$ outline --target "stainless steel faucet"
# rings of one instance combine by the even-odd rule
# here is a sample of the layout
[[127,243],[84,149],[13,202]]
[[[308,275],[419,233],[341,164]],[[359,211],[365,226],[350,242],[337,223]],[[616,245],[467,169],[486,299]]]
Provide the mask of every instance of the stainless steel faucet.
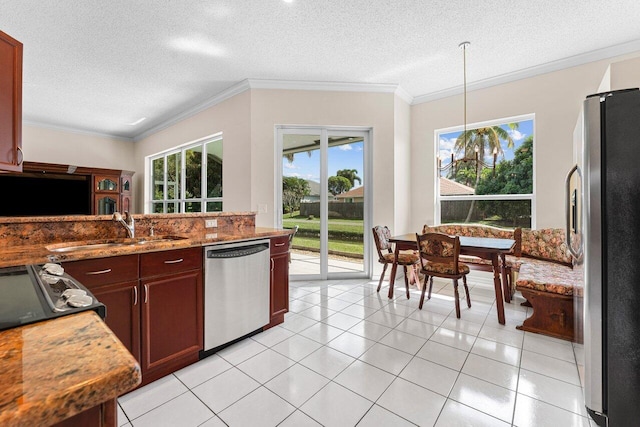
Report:
[[125,217],[124,217],[118,212],[113,213],[113,221],[118,222],[126,228],[127,232],[129,238],[135,238],[135,223],[134,218],[130,215],[128,211],[124,211]]

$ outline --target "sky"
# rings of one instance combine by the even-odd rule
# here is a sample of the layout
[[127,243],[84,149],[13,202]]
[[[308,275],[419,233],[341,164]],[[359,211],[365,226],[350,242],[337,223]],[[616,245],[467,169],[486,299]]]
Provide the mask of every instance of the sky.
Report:
[[[335,176],[338,170],[347,169],[355,169],[358,171],[357,175],[364,181],[364,170],[363,165],[364,161],[363,142],[357,142],[355,143],[339,145],[328,149],[328,177]],[[285,158],[283,158],[283,176],[293,176],[318,182],[320,182],[320,154],[319,150],[313,150],[310,156],[305,152],[295,154],[292,164]],[[356,187],[361,186],[356,180]]]
[[[498,155],[498,163],[502,160],[512,160],[514,157],[514,150],[520,146],[528,136],[533,134],[533,120],[527,120],[518,122],[518,128],[513,130],[509,128],[506,124],[500,126],[510,134],[514,142],[514,148],[508,148],[506,142],[502,142],[502,148],[504,152],[504,157]],[[464,153],[454,153],[454,148],[455,142],[459,135],[462,134],[462,130],[459,131],[439,134],[438,137],[439,148],[438,152],[444,166],[450,163],[452,150],[456,158],[462,158]],[[485,155],[485,161],[489,163],[493,163],[493,157],[491,151]],[[446,176],[446,172],[442,172],[442,176]],[[474,155],[474,153],[468,153],[468,155]]]

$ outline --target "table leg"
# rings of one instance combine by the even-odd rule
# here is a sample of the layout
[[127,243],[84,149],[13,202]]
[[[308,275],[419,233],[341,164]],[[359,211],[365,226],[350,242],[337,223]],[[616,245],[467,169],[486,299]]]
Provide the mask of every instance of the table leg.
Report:
[[505,255],[501,253],[501,263],[502,283],[504,298],[505,303],[511,303],[511,290],[509,287],[509,283],[507,275],[506,262]]
[[500,268],[498,260],[498,254],[494,253],[491,258],[494,274],[494,283],[497,311],[499,324],[505,325],[504,300],[503,302],[502,288],[500,276]]
[[[397,272],[397,265],[398,265],[396,261],[394,261],[392,265],[389,282],[389,290],[388,297],[389,299],[393,298],[395,281],[395,277]],[[394,260],[397,260],[399,256],[399,250],[398,245],[396,245],[394,253]]]

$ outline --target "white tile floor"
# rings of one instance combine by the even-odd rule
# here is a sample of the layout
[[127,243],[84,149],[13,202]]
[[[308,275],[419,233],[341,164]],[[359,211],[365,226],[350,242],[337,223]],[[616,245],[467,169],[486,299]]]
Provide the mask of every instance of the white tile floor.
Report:
[[452,287],[449,281],[435,281],[433,298],[417,311],[419,293],[414,289],[408,301],[402,292],[403,280],[399,280],[394,300],[387,300],[387,281],[380,294],[376,293],[377,280],[291,282],[291,302],[285,323],[225,349],[195,364],[119,398],[118,425],[123,426],[399,426],[591,426],[583,405],[581,381],[583,351],[581,346],[544,336],[521,332],[514,328],[527,316],[521,297],[506,306],[506,326],[497,322],[491,276],[473,271],[469,279],[472,308],[463,307],[461,320],[455,318]]

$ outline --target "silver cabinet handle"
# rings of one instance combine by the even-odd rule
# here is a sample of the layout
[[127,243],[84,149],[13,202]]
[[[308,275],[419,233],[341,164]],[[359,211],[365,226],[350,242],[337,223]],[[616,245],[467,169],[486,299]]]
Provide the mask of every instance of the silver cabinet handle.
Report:
[[137,305],[138,297],[138,291],[137,286],[134,286],[133,291],[134,289],[134,300],[133,304],[134,306]]
[[269,260],[271,261],[271,271],[275,270],[274,269],[274,261],[273,259]]
[[285,245],[285,243],[275,243],[275,245],[273,246],[277,247],[281,247]]
[[183,260],[181,257],[180,259],[174,260],[169,260],[163,262],[166,264],[174,264],[183,262]]
[[144,303],[146,304],[148,301],[148,285],[145,284],[144,287]]
[[104,270],[89,272],[84,273],[87,275],[97,275],[104,274],[108,273],[112,271],[112,269],[106,269]]
[[19,166],[23,163],[24,157],[24,155],[22,151],[21,147],[17,147],[17,151],[18,151],[20,155],[20,159],[17,164]]

